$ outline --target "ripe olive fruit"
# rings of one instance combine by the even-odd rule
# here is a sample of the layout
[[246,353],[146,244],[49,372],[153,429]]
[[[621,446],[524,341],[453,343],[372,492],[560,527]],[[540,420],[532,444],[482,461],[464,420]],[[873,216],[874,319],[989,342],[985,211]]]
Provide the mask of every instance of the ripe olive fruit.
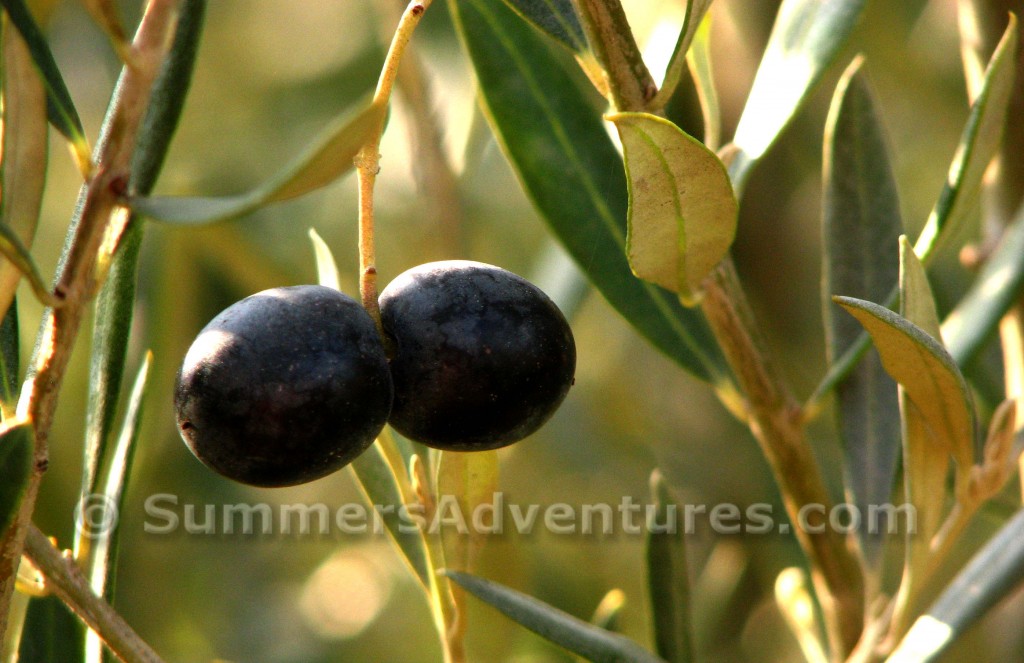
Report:
[[523,278],[495,266],[470,261],[444,261],[420,265],[401,274],[385,288],[379,297],[383,326],[395,345],[390,364],[395,396],[389,423],[405,436],[435,448],[462,451],[491,449],[511,444],[531,434],[549,419],[564,399],[573,381],[576,357],[571,328],[557,307],[541,290]]
[[265,487],[294,485],[318,479],[344,466],[368,447],[385,425],[391,408],[392,385],[383,345],[372,319],[356,301],[333,289],[316,285],[273,288],[245,298],[222,311],[200,333],[186,355],[176,381],[175,402],[179,432],[196,457],[222,475],[243,483]]

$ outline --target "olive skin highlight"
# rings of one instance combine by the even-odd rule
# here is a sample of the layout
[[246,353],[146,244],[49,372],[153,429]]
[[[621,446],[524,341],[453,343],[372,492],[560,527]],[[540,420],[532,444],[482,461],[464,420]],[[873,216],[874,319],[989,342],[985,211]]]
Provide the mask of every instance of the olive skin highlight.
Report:
[[383,325],[394,346],[390,364],[395,396],[389,423],[403,435],[434,448],[458,451],[486,450],[505,446],[527,437],[543,425],[559,407],[573,382],[576,354],[571,328],[555,304],[538,288],[521,277],[498,267],[471,261],[444,261],[421,265],[404,272],[382,291],[379,300]]
[[218,314],[200,333],[184,359],[175,387],[175,404],[180,435],[197,458],[220,474],[243,483],[266,487],[295,485],[317,479],[336,471],[354,459],[372,443],[388,419],[392,401],[392,384],[384,349],[372,319],[358,303],[334,289],[316,285],[273,288],[243,299]]

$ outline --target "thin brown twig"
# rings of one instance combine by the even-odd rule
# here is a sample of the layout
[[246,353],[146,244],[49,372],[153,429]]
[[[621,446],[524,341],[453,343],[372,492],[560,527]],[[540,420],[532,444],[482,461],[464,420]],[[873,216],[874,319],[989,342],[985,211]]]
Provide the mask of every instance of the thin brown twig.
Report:
[[46,585],[97,634],[116,656],[127,663],[161,663],[162,659],[156,653],[130,626],[114,608],[92,590],[89,582],[69,554],[64,554],[34,525],[30,524],[25,541],[25,554],[45,578]]

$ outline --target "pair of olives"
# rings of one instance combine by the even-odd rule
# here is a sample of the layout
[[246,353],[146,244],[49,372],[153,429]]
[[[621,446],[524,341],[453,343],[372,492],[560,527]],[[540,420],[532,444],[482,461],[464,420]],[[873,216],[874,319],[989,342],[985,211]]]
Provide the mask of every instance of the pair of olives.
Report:
[[403,273],[384,289],[379,299],[383,328],[389,340],[390,357],[371,317],[359,303],[335,289],[314,285],[273,288],[243,299],[221,312],[202,330],[187,353],[177,378],[175,404],[180,434],[196,457],[220,474],[246,484],[270,487],[306,483],[338,470],[361,454],[388,423],[409,438],[438,449],[461,451],[493,449],[518,441],[537,430],[558,408],[572,383],[576,356],[572,330],[555,304],[537,287],[517,275],[494,266],[468,261],[447,261],[423,264]]

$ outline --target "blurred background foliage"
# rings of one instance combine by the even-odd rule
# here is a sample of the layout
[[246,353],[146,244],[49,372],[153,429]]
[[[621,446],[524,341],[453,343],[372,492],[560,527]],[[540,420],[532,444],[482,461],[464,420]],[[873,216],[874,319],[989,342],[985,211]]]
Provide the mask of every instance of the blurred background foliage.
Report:
[[[156,649],[171,661],[437,661],[440,653],[426,603],[383,536],[145,534],[144,500],[157,492],[177,495],[181,506],[231,503],[323,503],[332,508],[361,500],[347,471],[295,489],[259,490],[227,482],[198,463],[181,442],[174,426],[171,392],[179,360],[199,329],[226,305],[264,288],[316,281],[308,228],[315,227],[335,252],[347,293],[357,292],[355,179],[349,177],[321,191],[214,227],[187,229],[148,224],[139,278],[139,299],[129,372],[148,347],[156,352],[150,405],[123,516],[118,607]],[[586,285],[552,240],[516,183],[474,101],[474,85],[443,1],[434,3],[414,41],[426,96],[404,82],[385,137],[377,200],[378,267],[383,285],[404,269],[433,259],[462,258],[492,262],[532,279],[551,294],[571,317],[580,355],[576,384],[557,416],[531,439],[501,451],[501,488],[510,504],[619,503],[625,494],[646,503],[648,474],[659,465],[684,502],[697,504],[769,502],[783,512],[766,466],[749,432],[731,419],[710,391],[647,345]],[[218,0],[211,2],[192,93],[156,193],[228,195],[254,187],[302,149],[332,117],[347,111],[371,91],[402,2]],[[806,396],[825,371],[819,285],[822,130],[838,67],[751,178],[743,201],[735,256],[742,276],[796,393]],[[906,225],[913,237],[940,191],[967,111],[954,1],[872,3],[853,45],[864,54],[889,136]],[[705,524],[689,537],[698,642],[710,661],[798,661],[798,651],[770,597],[776,573],[802,560],[794,541],[785,536],[715,536]],[[533,534],[490,537],[478,572],[586,618],[613,587],[626,592],[619,628],[642,642],[650,642],[640,535],[555,535],[538,529]],[[95,137],[119,67],[107,41],[76,2],[56,2],[50,26],[51,45],[91,137]],[[726,137],[731,136],[779,3],[775,0],[719,0],[714,7],[713,53]],[[35,519],[42,529],[70,545],[80,473],[88,344],[80,342],[52,436],[52,458]],[[471,603],[468,643],[473,661],[570,661],[569,656],[477,603]],[[54,140],[44,213],[34,253],[45,274],[53,271],[80,180],[60,141]],[[680,22],[683,3],[676,0],[626,0],[625,7],[657,78],[676,36],[664,25]],[[974,660],[1022,660],[1020,595],[961,644]],[[941,306],[954,301],[971,276],[948,250],[931,273]],[[838,452],[827,412],[812,429],[816,449],[838,494]],[[28,295],[21,298],[25,349],[30,349],[39,307]],[[138,18],[139,1],[120,3],[127,22]]]

